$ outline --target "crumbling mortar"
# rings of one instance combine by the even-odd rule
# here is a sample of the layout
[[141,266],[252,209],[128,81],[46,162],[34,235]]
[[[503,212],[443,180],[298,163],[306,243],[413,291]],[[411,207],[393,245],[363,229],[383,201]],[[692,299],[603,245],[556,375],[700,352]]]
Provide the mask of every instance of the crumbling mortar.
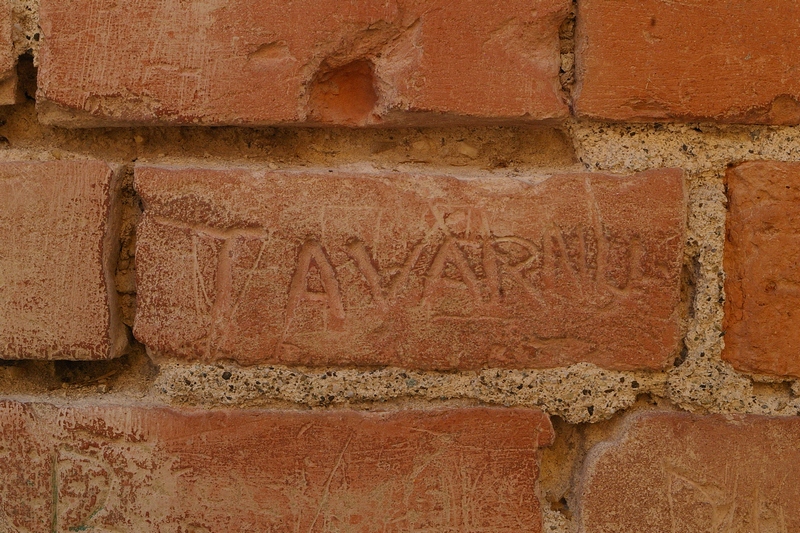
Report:
[[48,159],[92,157],[123,164],[131,164],[135,161],[163,162],[200,161],[208,164],[245,165],[258,162],[274,169],[312,166],[347,167],[367,166],[378,169],[415,171],[441,168],[459,172],[498,171],[507,174],[522,173],[534,168],[541,172],[569,168],[576,162],[571,143],[562,131],[543,127],[461,127],[384,129],[312,128],[180,127],[73,129],[49,127],[38,122],[34,103],[30,101],[0,109],[0,135],[8,141],[0,156],[5,158]]
[[575,80],[575,27],[577,8],[577,0],[573,0],[571,4],[569,13],[559,29],[560,59],[560,66],[559,79],[563,93],[568,103],[571,107],[572,92]]
[[538,407],[571,423],[602,420],[634,403],[638,395],[650,392],[664,393],[665,376],[661,373],[639,373],[607,371],[585,362],[566,368],[542,370],[488,370],[453,372],[413,371],[395,368],[369,370],[357,369],[308,369],[273,365],[269,366],[240,367],[234,364],[171,363],[163,363],[152,389],[163,401],[184,404],[266,406],[275,401],[289,401],[313,407],[336,405],[356,406],[363,402],[388,401],[400,399],[469,399],[492,405]]
[[27,53],[34,57],[34,63],[38,65],[38,52],[41,39],[41,29],[39,25],[39,0],[11,0],[12,16],[12,38],[14,55],[20,56]]

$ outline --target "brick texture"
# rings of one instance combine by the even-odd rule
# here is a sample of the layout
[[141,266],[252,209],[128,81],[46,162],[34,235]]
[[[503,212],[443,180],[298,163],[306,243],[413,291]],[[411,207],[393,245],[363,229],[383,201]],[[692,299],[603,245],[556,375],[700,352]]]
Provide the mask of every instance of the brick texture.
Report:
[[578,26],[576,43],[577,71],[575,110],[581,116],[618,120],[714,120],[726,122],[800,124],[800,79],[796,74],[800,64],[800,26],[794,23],[800,18],[800,5],[794,2],[762,0],[742,2],[723,2],[708,0],[685,2],[610,0],[583,0],[578,3]]
[[597,174],[558,175],[545,179],[471,178],[393,174],[302,173],[139,166],[136,171],[136,187],[146,205],[137,243],[138,307],[134,335],[157,354],[193,359],[233,359],[243,363],[274,362],[309,365],[393,365],[411,368],[549,367],[585,361],[616,369],[660,369],[671,362],[679,342],[679,293],[685,218],[682,172],[675,170],[654,171],[628,177]]
[[443,531],[541,532],[542,522],[537,494],[538,448],[551,444],[554,435],[548,418],[539,411],[519,409],[471,409],[385,413],[282,411],[210,411],[121,406],[66,407],[0,402],[0,455],[5,473],[0,479],[1,523],[8,531],[51,532],[88,531],[209,532],[298,531],[384,532]]
[[738,369],[751,372],[800,377],[800,331],[797,326],[800,316],[800,294],[797,290],[800,280],[800,163],[753,162],[740,165],[727,172],[727,185],[730,204],[725,247],[726,296],[724,330],[725,349],[722,356]]
[[42,44],[39,77],[40,116],[53,123],[71,125],[142,123],[265,124],[293,123],[362,125],[435,122],[522,121],[562,118],[567,114],[559,83],[559,27],[569,11],[569,0],[510,0],[500,3],[490,0],[408,0],[341,2],[326,0],[212,0],[201,2],[158,1],[122,2],[110,0],[41,1]]
[[800,474],[800,422],[795,418],[773,418],[753,416],[695,416],[683,413],[661,413],[633,417],[617,440],[599,445],[589,454],[580,490],[579,531],[587,533],[619,533],[633,531],[640,533],[692,533],[703,531],[749,532],[754,531],[800,531],[800,484],[794,482]]
[[118,217],[114,174],[107,164],[98,161],[0,162],[0,359],[70,359],[79,360],[104,359],[119,355],[127,343],[127,335],[120,321],[113,276],[118,251],[117,236]]

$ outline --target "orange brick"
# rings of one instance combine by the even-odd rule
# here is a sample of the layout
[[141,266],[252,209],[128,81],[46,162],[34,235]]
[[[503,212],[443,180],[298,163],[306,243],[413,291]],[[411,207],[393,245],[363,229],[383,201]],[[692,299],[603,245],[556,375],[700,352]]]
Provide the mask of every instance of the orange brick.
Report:
[[598,533],[636,532],[641,533],[693,533],[704,531],[754,532],[759,531],[800,531],[800,483],[794,482],[800,475],[800,421],[796,418],[771,418],[756,416],[696,416],[684,413],[656,413],[633,417],[615,440],[599,444],[589,454],[578,493],[579,531]]
[[724,261],[726,276],[726,291],[723,358],[732,363],[737,369],[750,372],[800,377],[800,331],[797,326],[800,320],[800,188],[800,163],[754,162],[741,165],[727,171],[727,184],[730,203]]
[[97,161],[55,161],[51,162],[0,162],[0,359],[105,359],[119,355],[127,344],[127,332],[120,321],[113,276],[118,250],[116,231],[118,220],[114,174],[107,164]]
[[296,123],[357,125],[540,120],[566,117],[568,110],[562,99],[558,76],[560,65],[558,30],[569,9],[569,0],[384,0],[341,2],[329,0],[214,0],[194,2],[91,0],[42,0],[41,5],[42,44],[39,77],[40,112],[51,123],[74,125],[141,123],[264,124]]
[[547,415],[533,410],[483,408],[385,413],[282,411],[243,411],[173,410],[148,406],[90,406],[58,408],[47,404],[0,403],[0,436],[4,474],[0,479],[0,499],[3,503],[2,523],[8,530],[34,533],[80,531],[210,532],[321,531],[365,532],[442,531],[542,532],[542,521],[537,493],[538,447],[551,444],[554,434]]
[[613,369],[660,369],[671,363],[680,342],[679,307],[685,216],[682,172],[664,169],[627,177],[598,174],[572,174],[527,179],[492,176],[464,179],[442,176],[324,172],[269,172],[253,169],[205,169],[138,166],[135,184],[146,206],[137,241],[138,306],[134,334],[156,354],[191,359],[232,359],[247,364],[266,362],[311,365],[391,365],[412,368],[550,367],[588,361]]
[[740,2],[639,0],[583,0],[578,3],[576,50],[576,71],[575,110],[579,116],[616,120],[713,120],[725,122],[800,124],[800,76],[800,26],[794,22],[800,19],[800,5],[795,2],[762,0]]

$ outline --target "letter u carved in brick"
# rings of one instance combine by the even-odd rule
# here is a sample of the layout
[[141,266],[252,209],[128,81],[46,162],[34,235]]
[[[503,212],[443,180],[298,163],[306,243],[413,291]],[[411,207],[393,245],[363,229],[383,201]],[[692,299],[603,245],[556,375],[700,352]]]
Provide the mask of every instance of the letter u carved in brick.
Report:
[[356,175],[272,174],[248,170],[215,170],[145,167],[137,169],[136,185],[147,206],[138,234],[139,306],[134,333],[162,356],[313,365],[391,365],[420,368],[544,367],[588,361],[612,368],[660,368],[672,361],[678,344],[679,283],[684,230],[683,183],[680,171],[667,170],[626,177],[602,175],[564,175],[531,182],[496,177],[466,180],[444,177]]

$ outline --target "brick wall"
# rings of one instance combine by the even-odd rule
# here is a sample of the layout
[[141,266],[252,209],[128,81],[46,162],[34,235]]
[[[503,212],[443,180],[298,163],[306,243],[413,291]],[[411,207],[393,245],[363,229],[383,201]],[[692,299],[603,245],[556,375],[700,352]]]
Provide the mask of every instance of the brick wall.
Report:
[[410,0],[339,2],[300,0],[0,0],[0,532],[436,532],[659,533],[800,531],[800,251],[800,32],[795,2],[665,2],[653,0]]

